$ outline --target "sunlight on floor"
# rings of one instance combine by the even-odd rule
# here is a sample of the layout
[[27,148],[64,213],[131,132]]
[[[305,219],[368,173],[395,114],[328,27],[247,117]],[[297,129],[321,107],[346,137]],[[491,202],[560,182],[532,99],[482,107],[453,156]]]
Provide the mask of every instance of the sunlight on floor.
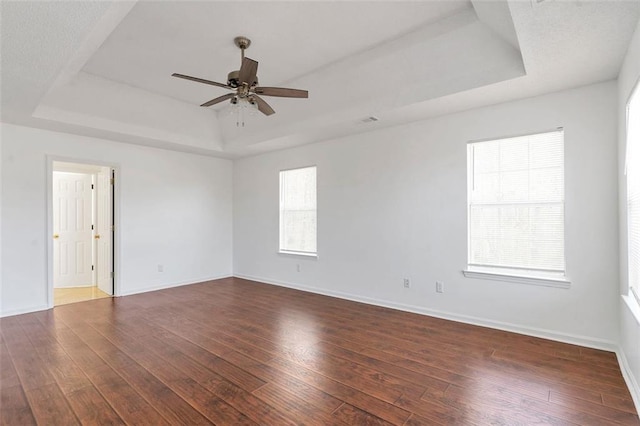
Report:
[[110,297],[108,294],[100,290],[96,285],[92,287],[83,287],[61,288],[54,288],[54,304],[55,306],[72,303],[89,300]]

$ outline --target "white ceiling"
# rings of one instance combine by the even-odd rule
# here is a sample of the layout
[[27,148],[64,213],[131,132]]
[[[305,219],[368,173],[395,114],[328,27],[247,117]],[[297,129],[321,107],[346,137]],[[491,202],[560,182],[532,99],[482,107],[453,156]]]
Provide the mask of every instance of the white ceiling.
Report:
[[372,48],[381,43],[465,9],[473,8],[468,0],[444,2],[412,2],[399,7],[390,2],[364,3],[355,2],[309,3],[271,2],[250,3],[242,2],[191,2],[187,5],[182,2],[149,2],[137,4],[87,63],[82,71],[198,105],[212,97],[227,93],[224,89],[190,83],[170,77],[172,71],[226,83],[228,72],[239,69],[241,52],[233,43],[233,38],[238,35],[248,36],[253,41],[245,55],[260,61],[259,74],[261,83],[266,86],[279,85],[319,69],[333,62]]
[[[496,1],[463,1],[223,2],[1,2],[2,121],[158,147],[219,156],[241,156],[417,120],[461,110],[616,78],[623,58],[640,15],[640,1]],[[239,66],[239,51],[233,44],[233,37],[246,34],[253,42],[246,55],[258,61],[260,84],[308,89],[311,95],[308,100],[267,98],[277,113],[271,117],[249,116],[245,128],[238,129],[225,104],[207,109],[197,105],[225,93],[223,89],[169,77],[174,71],[226,83],[226,74]],[[364,125],[359,119],[374,114],[382,120]]]

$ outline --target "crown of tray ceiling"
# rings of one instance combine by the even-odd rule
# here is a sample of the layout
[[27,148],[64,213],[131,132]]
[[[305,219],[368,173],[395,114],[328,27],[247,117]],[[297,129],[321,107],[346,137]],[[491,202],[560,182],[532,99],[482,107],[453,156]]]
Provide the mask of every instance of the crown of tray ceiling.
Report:
[[[178,150],[224,156],[245,155],[398,124],[458,110],[615,78],[640,13],[639,2],[500,2],[471,1],[395,2],[160,2],[2,3],[2,117],[5,121]],[[173,71],[226,83],[227,73],[240,67],[239,54],[233,38],[244,34],[253,41],[246,55],[260,62],[259,83],[270,86],[297,87],[309,90],[309,100],[268,98],[277,113],[269,117],[257,115],[247,118],[245,127],[239,130],[226,102],[210,108],[199,108],[201,102],[227,93],[224,89],[182,81],[171,77]],[[373,115],[380,120],[364,124],[362,119]]]

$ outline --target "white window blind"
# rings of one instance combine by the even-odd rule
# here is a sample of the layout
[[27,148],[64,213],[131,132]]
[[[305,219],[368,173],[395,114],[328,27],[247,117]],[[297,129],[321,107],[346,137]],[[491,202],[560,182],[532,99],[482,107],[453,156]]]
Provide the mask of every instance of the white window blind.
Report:
[[562,277],[565,271],[564,240],[564,134],[561,129],[553,132],[472,143],[468,143],[468,269],[523,276]]
[[626,163],[627,195],[628,239],[628,257],[629,283],[631,291],[640,302],[640,90],[637,85],[627,105],[627,133],[626,137],[627,153]]
[[316,166],[284,171],[280,171],[280,251],[304,254],[317,254],[317,209],[316,186]]

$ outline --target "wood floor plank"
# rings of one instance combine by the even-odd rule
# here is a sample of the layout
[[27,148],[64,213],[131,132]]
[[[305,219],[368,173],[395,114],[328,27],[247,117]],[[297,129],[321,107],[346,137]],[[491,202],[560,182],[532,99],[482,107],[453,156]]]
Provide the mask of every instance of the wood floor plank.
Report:
[[[171,350],[165,350],[167,361],[176,363],[187,374],[194,378],[215,395],[241,412],[246,412],[250,418],[259,423],[276,425],[293,424],[294,422],[279,413],[249,393],[257,388],[253,385],[247,386],[245,381],[238,385],[218,374],[215,370],[217,363],[207,365],[198,363],[173,345]],[[256,379],[261,386],[265,383],[246,372],[246,377],[252,377],[252,383]],[[153,346],[152,342],[145,340],[149,346]],[[162,341],[162,344],[172,344],[167,341]],[[251,389],[245,389],[242,385]],[[213,370],[207,367],[214,367]]]
[[406,397],[413,397],[418,400],[426,389],[445,391],[450,383],[426,375],[420,374],[402,367],[340,347],[330,343],[323,342],[322,351],[362,365],[369,366],[387,375],[396,377],[419,386],[415,388],[400,387],[402,394]]
[[[449,406],[458,408],[463,414],[464,419],[477,421],[481,423],[516,424],[536,424],[559,425],[572,424],[565,419],[553,415],[549,411],[526,408],[525,402],[531,402],[548,403],[541,400],[514,392],[509,389],[491,384],[476,383],[473,387],[452,385],[441,395],[425,395],[423,398]],[[428,416],[428,412],[420,414]]]
[[203,424],[233,425],[282,424],[505,425],[543,424],[552,425],[640,425],[640,420],[613,353],[298,291],[236,278],[230,278],[130,296],[95,300],[0,320],[0,423],[5,424]]
[[[227,417],[223,419],[213,420],[225,424],[250,424],[249,419],[264,424],[292,424],[292,422],[259,401],[247,392],[228,382],[222,377],[191,359],[175,349],[153,338],[137,339],[122,333],[107,328],[106,332],[110,334],[113,342],[127,351],[128,355],[140,362],[147,369],[167,383],[179,383],[181,394],[184,398],[190,394],[205,394],[218,405],[217,409]],[[205,409],[203,400],[194,400],[200,409]],[[194,390],[185,393],[185,385],[189,386]]]
[[[166,385],[213,423],[218,424],[241,424],[246,425],[255,424],[246,416],[214,394],[195,379],[174,366],[167,358],[158,355],[157,352],[147,351],[145,345],[116,331],[105,328],[100,328],[108,334],[104,337],[119,348],[129,357],[142,366]],[[85,328],[84,336],[88,339],[101,339],[97,334],[99,330],[92,331]],[[212,374],[206,379],[216,382],[221,379]],[[206,380],[200,376],[198,380]],[[186,420],[182,419],[180,423]]]
[[76,390],[65,395],[66,398],[79,421],[84,425],[125,425],[125,423],[115,412],[112,408],[94,386],[88,386]]
[[0,390],[4,388],[12,388],[16,386],[21,386],[20,380],[16,371],[5,343],[3,338],[0,342]]
[[293,393],[286,389],[272,383],[267,384],[253,391],[254,395],[280,411],[290,413],[295,418],[297,423],[306,424],[333,424],[337,425],[344,424],[354,424],[352,423],[344,423],[332,414],[320,411],[307,400],[300,396]]
[[497,350],[491,356],[496,359],[512,361],[543,368],[551,371],[555,371],[563,373],[574,371],[581,377],[590,382],[599,382],[614,386],[620,386],[623,382],[620,370],[615,371],[608,368],[604,368],[596,370],[589,368],[587,364],[555,356],[535,354],[519,351],[503,351]]
[[0,424],[7,425],[28,425],[35,424],[35,419],[14,366],[3,337],[0,334]]
[[31,408],[30,404],[25,395],[22,386],[18,384],[13,386],[3,386],[0,390],[0,424],[9,426],[14,425],[18,426],[35,425],[36,421]]
[[[530,382],[531,377],[525,377],[519,381],[517,377],[513,377],[513,374],[510,374],[508,383],[512,385],[516,385],[520,382],[522,382],[523,386],[527,391],[532,391]],[[441,360],[450,357],[450,354],[444,352],[440,352],[433,355],[434,361],[436,363],[440,366],[443,364]],[[540,395],[546,396],[549,390],[548,386],[545,386],[540,389]],[[501,371],[498,372],[502,374],[500,374],[497,379],[503,382],[502,378],[505,374]],[[468,364],[463,360],[457,362],[453,365]],[[340,326],[341,333],[343,334],[348,327]],[[484,371],[482,375],[485,380],[489,377]],[[396,345],[402,347],[402,342]],[[366,339],[366,341],[376,340],[374,339]],[[355,329],[353,333],[358,333]],[[327,336],[323,336],[323,338],[327,338]],[[326,339],[331,341],[331,338]],[[390,340],[386,339],[382,341]]]
[[21,317],[21,324],[24,332],[31,342],[38,356],[50,371],[79,421],[84,424],[110,424],[115,425],[124,423],[93,385],[84,373],[71,359],[57,342],[46,333],[41,323],[36,320],[26,321],[29,317]]
[[636,415],[636,410],[632,399],[622,398],[614,396],[605,393],[602,394],[603,404],[609,407],[615,408],[619,410],[625,411]]
[[346,424],[351,425],[383,426],[393,425],[392,424],[382,419],[348,404],[342,404],[334,413],[335,417]]
[[209,420],[188,403],[177,395],[171,388],[163,383],[141,366],[131,359],[105,338],[96,334],[83,333],[82,337],[84,342],[118,373],[166,419],[172,424],[185,423],[192,425],[212,424]]
[[11,317],[3,319],[3,326],[2,331],[5,344],[11,358],[17,374],[23,387],[25,392],[48,385],[55,384],[55,379],[47,367],[39,358],[31,342],[25,337],[19,322],[19,317]]
[[278,358],[274,358],[268,364],[297,378],[341,400],[394,424],[402,424],[408,419],[410,412],[370,395],[368,391],[364,392],[318,373],[317,373],[286,359]]
[[191,358],[215,373],[248,392],[251,392],[256,389],[265,385],[266,382],[224,360],[224,359],[181,337],[164,329],[150,329],[150,324],[147,323],[148,327],[145,328],[147,335],[152,335],[157,339],[161,340],[163,344],[170,345],[176,350]]
[[604,405],[590,403],[582,399],[569,395],[551,392],[549,402],[574,409],[586,413],[592,414],[606,420],[610,420],[617,423],[624,424],[640,424],[640,423],[637,419],[637,415],[624,410],[620,410]]
[[128,423],[151,425],[168,425],[167,421],[118,374],[109,366],[70,329],[56,330],[56,339],[69,355],[69,356],[82,370],[121,419]]
[[81,423],[75,415],[69,404],[67,399],[65,398],[57,384],[48,384],[38,388],[33,388],[25,392],[33,413],[38,424],[80,425]]
[[313,405],[316,411],[320,413],[333,413],[339,406],[343,404],[343,401],[319,389],[309,385],[273,367],[258,362],[238,352],[233,352],[223,355],[228,361],[237,365],[265,381],[269,384],[274,384],[291,392]]

